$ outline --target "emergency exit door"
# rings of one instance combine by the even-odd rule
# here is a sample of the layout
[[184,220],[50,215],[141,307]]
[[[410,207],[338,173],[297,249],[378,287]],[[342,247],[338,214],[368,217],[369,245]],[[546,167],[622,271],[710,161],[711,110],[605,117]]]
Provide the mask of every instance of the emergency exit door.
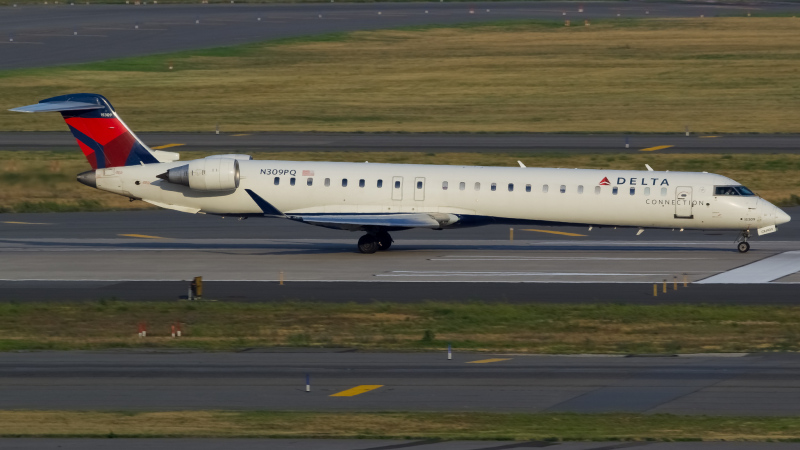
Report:
[[692,205],[692,187],[684,186],[676,187],[676,194],[675,211],[674,218],[682,218],[691,219],[693,218]]
[[403,188],[403,177],[395,176],[392,181],[392,200],[402,200],[403,196],[402,194]]

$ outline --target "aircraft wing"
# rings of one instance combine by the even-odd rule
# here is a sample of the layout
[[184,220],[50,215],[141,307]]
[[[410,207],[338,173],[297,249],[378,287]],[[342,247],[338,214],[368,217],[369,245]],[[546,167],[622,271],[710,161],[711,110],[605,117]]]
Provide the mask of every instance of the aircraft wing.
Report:
[[408,228],[422,227],[427,228],[438,228],[442,225],[430,215],[423,213],[397,213],[395,214],[325,214],[303,215],[289,215],[290,219],[301,221],[309,224],[332,228],[355,230],[367,227]]
[[[362,214],[331,213],[315,214],[294,214],[286,215],[250,189],[244,189],[263,212],[265,216],[282,217],[318,226],[349,230],[359,230],[368,227],[403,228],[413,228],[417,227],[430,228],[439,228],[443,225],[430,214],[423,213]],[[448,216],[446,221],[456,221],[458,218]]]

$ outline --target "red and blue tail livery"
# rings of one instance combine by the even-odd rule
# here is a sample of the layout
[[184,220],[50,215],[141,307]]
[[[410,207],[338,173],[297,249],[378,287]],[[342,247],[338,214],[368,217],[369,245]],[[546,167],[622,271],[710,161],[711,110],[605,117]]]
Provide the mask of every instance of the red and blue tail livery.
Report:
[[41,100],[38,104],[12,109],[19,112],[60,112],[77,141],[79,146],[93,169],[156,163],[160,162],[149,148],[138,139],[119,117],[111,104],[103,95],[82,93],[64,95]]

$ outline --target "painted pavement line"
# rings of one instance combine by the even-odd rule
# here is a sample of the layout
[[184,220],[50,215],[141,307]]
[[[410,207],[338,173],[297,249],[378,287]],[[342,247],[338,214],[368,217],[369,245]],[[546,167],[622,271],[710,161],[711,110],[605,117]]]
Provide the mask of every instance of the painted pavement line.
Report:
[[34,225],[48,225],[51,223],[33,223],[29,222],[9,221],[5,221],[2,223],[9,224],[15,224]]
[[489,359],[479,360],[467,362],[469,364],[482,364],[498,362],[511,360],[513,358],[493,358]]
[[555,231],[549,230],[527,229],[522,229],[522,231],[538,232],[542,233],[546,233],[560,235],[578,237],[584,237],[588,235],[574,233]]
[[645,151],[645,152],[661,150],[669,148],[674,147],[674,145],[660,145],[662,146],[657,146],[641,149],[639,150],[641,151]]
[[382,385],[360,385],[331,395],[329,396],[334,397],[352,397],[358,395],[375,390],[384,386]]
[[166,238],[155,236],[136,234],[120,234],[117,236],[130,237],[140,238],[147,239],[164,239]]
[[176,143],[169,143],[171,144],[167,144],[159,146],[149,147],[153,150],[161,150],[174,147],[181,146],[185,145],[186,144]]
[[772,281],[800,271],[800,251],[789,251],[748,264],[695,282],[698,284],[754,284],[767,283]]

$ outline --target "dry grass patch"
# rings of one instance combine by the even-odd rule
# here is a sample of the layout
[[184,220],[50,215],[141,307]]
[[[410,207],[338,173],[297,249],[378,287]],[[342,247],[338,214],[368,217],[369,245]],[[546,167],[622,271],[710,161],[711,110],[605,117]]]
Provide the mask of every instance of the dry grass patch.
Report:
[[762,441],[800,439],[800,419],[793,417],[731,417],[622,414],[578,414],[422,413],[389,412],[381,413],[335,413],[199,411],[147,412],[7,411],[0,411],[0,436],[136,437],[233,437],[314,438],[471,439],[550,440],[655,440],[659,441],[690,440]]
[[[153,131],[211,131],[218,121],[225,131],[285,130],[290,131],[429,131],[474,132],[486,131],[585,132],[591,131],[680,132],[688,124],[697,132],[800,132],[800,76],[800,20],[791,17],[617,20],[596,22],[590,27],[566,27],[556,22],[518,22],[448,28],[429,28],[362,32],[120,60],[60,68],[3,72],[0,95],[9,106],[29,104],[46,97],[71,92],[98,92],[108,96],[134,129]],[[64,126],[52,115],[31,116],[1,111],[0,128],[7,130],[59,130]],[[166,70],[171,60],[175,70]]]

